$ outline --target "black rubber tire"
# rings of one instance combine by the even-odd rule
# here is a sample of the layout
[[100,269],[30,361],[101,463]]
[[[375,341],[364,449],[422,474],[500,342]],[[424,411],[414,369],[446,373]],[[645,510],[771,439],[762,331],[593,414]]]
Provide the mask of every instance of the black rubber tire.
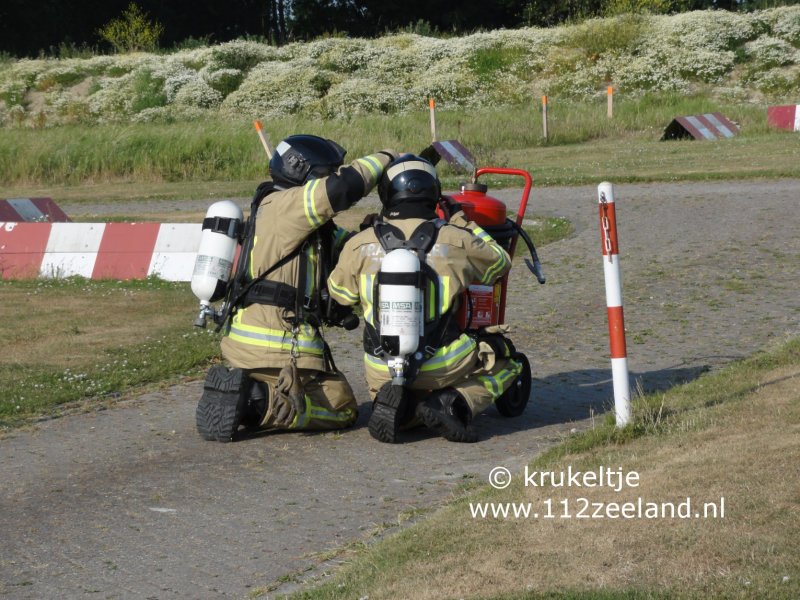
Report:
[[528,403],[532,386],[532,375],[530,363],[524,354],[517,352],[511,356],[516,361],[521,362],[523,367],[522,371],[506,392],[496,399],[495,404],[499,413],[506,417],[513,417],[520,416],[524,411]]
[[373,410],[368,423],[368,429],[371,436],[380,442],[393,444],[397,443],[401,420],[406,411],[407,398],[404,390],[395,390],[390,383],[385,383],[379,391],[373,404]]
[[247,404],[246,394],[241,392],[244,375],[240,369],[229,370],[220,364],[211,368],[208,372],[204,386],[204,390],[196,410],[196,428],[202,438],[209,441],[231,442],[234,438]]

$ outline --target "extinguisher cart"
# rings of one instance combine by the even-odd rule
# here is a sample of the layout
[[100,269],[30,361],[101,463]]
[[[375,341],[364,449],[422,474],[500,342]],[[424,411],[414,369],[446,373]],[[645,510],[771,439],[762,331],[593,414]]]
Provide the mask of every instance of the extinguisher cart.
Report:
[[[505,249],[513,261],[518,239],[521,235],[531,253],[532,260],[524,260],[541,284],[545,282],[535,248],[527,234],[521,229],[532,186],[532,178],[526,170],[488,167],[477,169],[473,182],[462,185],[461,192],[450,196],[460,204],[466,216],[482,228],[500,245]],[[457,316],[459,324],[463,330],[472,331],[504,323],[508,291],[508,273],[492,286],[472,284],[466,292]],[[523,371],[516,384],[494,402],[501,415],[510,417],[519,415],[524,411],[530,395],[532,378],[530,363],[526,356],[513,349],[511,358],[523,364]],[[518,176],[524,178],[525,184],[515,220],[508,219],[506,204],[487,194],[488,186],[478,182],[479,177],[491,174]]]

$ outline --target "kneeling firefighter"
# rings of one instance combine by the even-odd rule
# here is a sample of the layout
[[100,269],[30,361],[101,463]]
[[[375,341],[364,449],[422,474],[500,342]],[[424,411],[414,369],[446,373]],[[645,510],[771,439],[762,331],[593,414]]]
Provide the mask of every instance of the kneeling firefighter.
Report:
[[[506,393],[529,393],[530,371],[526,361],[496,327],[493,332],[461,332],[455,317],[464,292],[474,281],[490,286],[510,269],[509,254],[482,229],[467,219],[456,201],[441,197],[440,183],[434,165],[419,156],[405,154],[388,165],[378,186],[383,211],[375,221],[347,241],[327,284],[331,296],[343,305],[361,304],[365,322],[364,340],[366,377],[374,403],[369,425],[371,435],[382,442],[396,443],[401,426],[421,421],[450,441],[477,442],[473,418]],[[441,200],[447,209],[448,221],[437,218],[436,209]],[[528,386],[522,391],[520,381],[527,377]]]
[[292,135],[278,144],[269,164],[272,181],[259,185],[241,236],[242,247],[236,269],[227,288],[222,310],[215,319],[223,330],[221,353],[231,368],[220,365],[209,370],[196,414],[198,432],[207,440],[231,441],[240,425],[264,429],[336,429],[353,425],[357,416],[357,404],[350,386],[336,366],[321,332],[322,325],[338,325],[351,329],[358,326],[358,317],[329,299],[325,283],[348,233],[334,225],[332,216],[351,207],[375,187],[386,165],[395,157],[391,151],[380,151],[342,167],[346,151],[335,142],[311,135]]

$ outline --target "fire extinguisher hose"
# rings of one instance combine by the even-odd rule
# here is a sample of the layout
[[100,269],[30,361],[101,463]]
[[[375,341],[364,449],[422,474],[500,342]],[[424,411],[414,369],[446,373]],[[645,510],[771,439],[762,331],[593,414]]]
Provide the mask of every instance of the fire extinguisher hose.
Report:
[[512,239],[518,234],[525,243],[530,253],[532,261],[526,258],[524,260],[529,269],[535,276],[540,284],[544,284],[546,281],[536,249],[531,239],[525,230],[509,218],[501,225],[483,227],[492,237],[496,242],[505,248],[508,248]]

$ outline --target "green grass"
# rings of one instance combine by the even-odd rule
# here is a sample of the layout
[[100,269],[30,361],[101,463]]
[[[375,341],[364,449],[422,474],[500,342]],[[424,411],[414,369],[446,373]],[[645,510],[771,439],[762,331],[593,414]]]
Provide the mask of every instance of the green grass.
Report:
[[152,279],[141,281],[91,281],[77,277],[64,280],[0,281],[0,318],[6,324],[0,331],[0,344],[5,349],[0,362],[0,427],[12,425],[43,415],[55,414],[65,404],[90,399],[96,404],[148,386],[176,380],[185,375],[197,376],[219,353],[218,335],[191,327],[197,302],[185,283],[170,283]]
[[[795,176],[800,144],[794,134],[769,130],[764,106],[723,105],[703,96],[688,97],[664,95],[617,102],[614,120],[606,119],[604,103],[563,103],[551,101],[549,112],[549,140],[542,139],[541,116],[537,106],[483,109],[478,111],[439,111],[436,124],[441,139],[458,139],[473,152],[481,166],[509,166],[532,171],[537,185],[592,183],[603,177],[614,177],[615,181],[661,181],[695,179]],[[250,121],[217,119],[194,123],[62,126],[36,130],[16,128],[6,129],[0,139],[0,184],[14,191],[46,186],[74,186],[119,181],[146,183],[184,182],[201,190],[203,182],[261,181],[266,175],[266,160]],[[423,113],[325,121],[294,118],[263,123],[273,143],[296,132],[314,133],[337,140],[347,149],[350,160],[385,147],[401,151],[419,151],[430,142],[427,114]],[[658,142],[662,131],[673,117],[718,109],[742,126],[743,132],[737,139],[714,142]],[[446,186],[453,187],[464,178],[442,166],[441,174]],[[147,95],[145,81],[141,101],[160,102]],[[499,178],[494,181],[519,185]]]

